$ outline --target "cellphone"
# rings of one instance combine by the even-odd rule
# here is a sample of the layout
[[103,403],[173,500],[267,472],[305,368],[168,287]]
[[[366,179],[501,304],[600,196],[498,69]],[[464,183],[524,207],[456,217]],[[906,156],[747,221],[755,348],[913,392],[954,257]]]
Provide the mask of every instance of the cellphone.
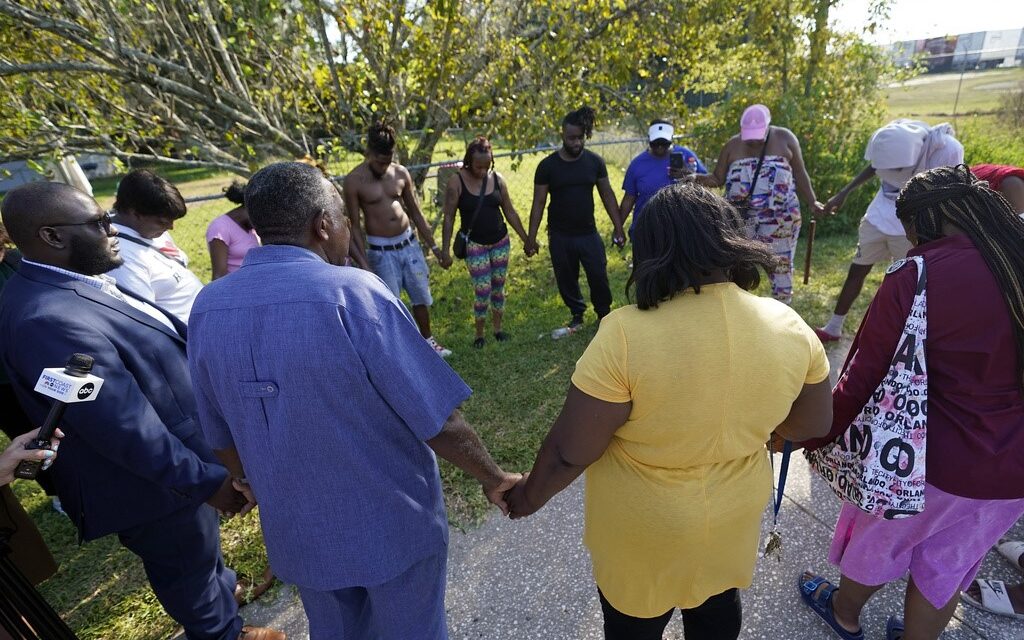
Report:
[[683,152],[672,152],[670,155],[669,167],[673,169],[684,169],[686,165],[684,154]]

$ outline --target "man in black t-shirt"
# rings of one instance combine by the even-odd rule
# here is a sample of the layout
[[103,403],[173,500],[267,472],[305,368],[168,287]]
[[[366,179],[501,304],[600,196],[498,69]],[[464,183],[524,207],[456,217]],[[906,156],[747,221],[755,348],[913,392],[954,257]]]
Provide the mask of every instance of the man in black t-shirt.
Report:
[[551,197],[548,214],[549,251],[560,295],[572,314],[569,329],[578,329],[582,324],[586,307],[579,284],[579,268],[583,266],[591,294],[591,301],[599,319],[610,312],[612,298],[607,273],[607,260],[603,241],[598,233],[595,220],[593,190],[596,186],[606,211],[614,226],[613,243],[622,247],[625,238],[619,217],[616,198],[612,190],[604,160],[597,154],[584,149],[585,140],[591,136],[594,124],[594,111],[587,106],[566,115],[562,122],[562,147],[541,161],[536,169],[533,202],[530,218],[529,239],[535,242],[549,192]]

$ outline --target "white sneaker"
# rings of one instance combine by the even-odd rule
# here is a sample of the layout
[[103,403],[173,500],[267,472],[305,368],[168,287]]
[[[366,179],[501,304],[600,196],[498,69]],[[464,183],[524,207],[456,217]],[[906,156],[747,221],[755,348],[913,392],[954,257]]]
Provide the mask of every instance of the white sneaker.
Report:
[[51,502],[53,510],[57,513],[61,515],[67,516],[67,515],[62,508],[62,504],[58,496],[53,496]]
[[452,355],[452,351],[446,348],[441,345],[432,337],[426,339],[427,343],[431,346],[438,355],[443,358],[446,358]]

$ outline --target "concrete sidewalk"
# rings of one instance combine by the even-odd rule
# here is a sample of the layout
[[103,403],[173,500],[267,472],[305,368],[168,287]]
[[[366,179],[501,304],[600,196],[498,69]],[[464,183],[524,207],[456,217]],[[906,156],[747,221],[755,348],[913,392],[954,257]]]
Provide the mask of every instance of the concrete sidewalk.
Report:
[[[529,519],[511,522],[496,512],[480,527],[467,533],[451,530],[447,605],[451,640],[575,639],[598,640],[602,638],[600,609],[586,551],[582,545],[582,478]],[[741,638],[794,640],[835,638],[830,629],[802,604],[796,586],[798,574],[807,567],[836,580],[838,573],[825,560],[840,503],[826,486],[813,475],[799,453],[793,459],[780,518],[784,544],[782,561],[759,559],[752,587],[743,594],[744,622]],[[952,640],[1011,640],[1024,638],[1024,622],[998,617],[961,604],[943,637]],[[250,604],[242,614],[249,623],[287,630],[290,640],[309,639],[300,602],[292,589],[284,588],[274,601]],[[883,638],[887,616],[901,613],[905,583],[888,585],[871,600],[862,620],[867,638]],[[979,575],[1016,582],[1024,578],[994,552],[989,554]],[[676,615],[665,634],[665,639],[683,639],[681,619]],[[848,344],[829,349],[835,372],[841,366]],[[1010,534],[1024,540],[1024,526],[1018,524]],[[771,527],[771,511],[766,511],[763,529]]]

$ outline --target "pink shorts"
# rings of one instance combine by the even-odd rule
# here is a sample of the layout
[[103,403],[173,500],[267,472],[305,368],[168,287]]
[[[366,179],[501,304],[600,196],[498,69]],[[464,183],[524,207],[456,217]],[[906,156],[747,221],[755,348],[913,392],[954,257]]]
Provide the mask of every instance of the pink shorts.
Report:
[[951,495],[926,483],[925,494],[925,510],[916,516],[897,520],[876,519],[850,504],[844,504],[838,519],[828,559],[840,568],[843,575],[859,583],[870,586],[881,585],[900,578],[909,573],[919,591],[937,609],[943,607],[960,591],[966,589],[974,578],[986,553],[1024,513],[1024,499],[1002,500],[972,499]]

